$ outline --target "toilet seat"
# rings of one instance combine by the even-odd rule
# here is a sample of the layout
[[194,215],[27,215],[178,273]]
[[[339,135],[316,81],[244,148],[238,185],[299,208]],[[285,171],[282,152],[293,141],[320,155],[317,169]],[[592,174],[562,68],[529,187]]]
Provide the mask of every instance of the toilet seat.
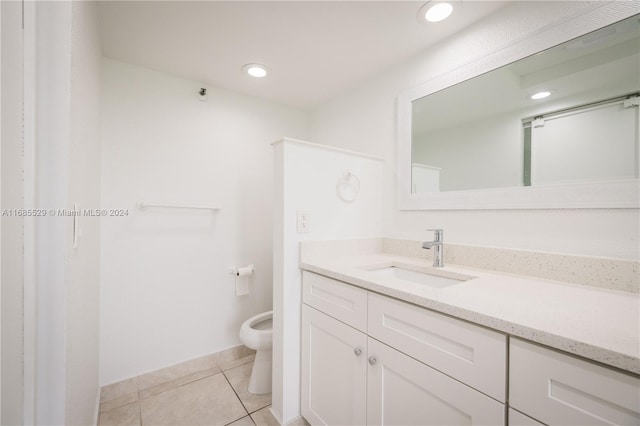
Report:
[[272,349],[272,337],[273,331],[272,324],[267,326],[255,328],[261,323],[268,321],[272,321],[273,311],[268,311],[254,316],[246,320],[242,325],[240,331],[240,340],[249,348],[258,350],[263,349]]
[[272,325],[270,324],[268,328],[260,327],[255,327],[260,324],[267,321],[271,322],[273,317],[273,311],[268,311],[254,316],[245,321],[243,325],[248,323],[248,327],[254,330],[259,331],[272,331]]

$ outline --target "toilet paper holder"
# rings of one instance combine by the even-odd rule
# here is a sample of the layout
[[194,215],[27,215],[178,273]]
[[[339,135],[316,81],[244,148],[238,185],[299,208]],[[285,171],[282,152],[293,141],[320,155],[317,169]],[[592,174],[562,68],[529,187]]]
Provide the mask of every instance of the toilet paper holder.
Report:
[[237,277],[254,274],[253,273],[255,272],[255,268],[253,264],[252,264],[242,267],[231,267],[229,272]]

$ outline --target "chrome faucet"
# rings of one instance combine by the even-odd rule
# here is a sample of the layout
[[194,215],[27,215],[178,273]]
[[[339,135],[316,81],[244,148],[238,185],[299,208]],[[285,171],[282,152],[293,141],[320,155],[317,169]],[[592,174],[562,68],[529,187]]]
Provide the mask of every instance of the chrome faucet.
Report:
[[424,249],[430,249],[434,246],[433,267],[444,267],[443,260],[443,229],[428,229],[428,231],[434,231],[434,241],[423,242],[422,247]]

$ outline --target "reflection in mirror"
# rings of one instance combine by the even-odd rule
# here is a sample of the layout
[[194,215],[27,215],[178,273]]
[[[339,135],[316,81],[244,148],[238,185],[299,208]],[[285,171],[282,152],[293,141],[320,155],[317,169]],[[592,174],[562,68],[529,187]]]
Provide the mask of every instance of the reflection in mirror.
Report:
[[639,148],[640,36],[638,15],[630,18],[419,99],[412,101],[411,189],[412,193],[613,181],[639,179]]

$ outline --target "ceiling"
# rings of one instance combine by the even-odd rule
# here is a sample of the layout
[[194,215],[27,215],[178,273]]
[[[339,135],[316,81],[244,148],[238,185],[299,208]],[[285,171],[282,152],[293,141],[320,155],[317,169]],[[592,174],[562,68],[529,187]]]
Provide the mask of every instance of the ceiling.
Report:
[[[425,1],[135,1],[103,1],[98,5],[103,56],[134,64],[300,109],[309,110],[360,84],[389,67],[414,55],[507,5],[505,1],[455,1],[453,16],[442,22],[429,24],[418,22],[417,13]],[[251,78],[241,72],[242,65],[258,62],[267,65],[272,73],[264,79]]]

